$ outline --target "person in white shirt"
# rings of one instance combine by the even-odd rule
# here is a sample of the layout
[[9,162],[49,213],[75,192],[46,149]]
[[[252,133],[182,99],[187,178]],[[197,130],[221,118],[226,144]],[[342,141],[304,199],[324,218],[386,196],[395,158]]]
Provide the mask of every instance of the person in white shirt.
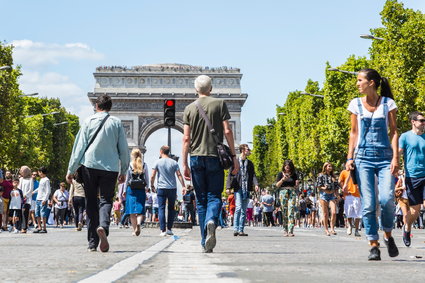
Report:
[[60,189],[55,191],[53,195],[53,199],[55,210],[55,217],[57,225],[58,226],[59,224],[62,229],[63,227],[64,222],[65,218],[65,214],[68,206],[69,197],[69,193],[66,189],[66,185],[63,181],[60,184]]
[[13,181],[13,189],[10,194],[9,213],[10,221],[11,219],[14,229],[14,233],[19,233],[20,228],[21,224],[20,220],[22,219],[22,190],[21,192],[19,188],[18,190],[19,183],[19,179],[17,178],[16,177]]
[[[38,171],[39,176],[41,177],[37,191],[37,195],[35,215],[37,219],[37,229],[34,230],[33,233],[47,233],[46,225],[47,219],[49,213],[48,206],[48,202],[51,192],[50,181],[46,174],[47,174],[47,167],[41,167]],[[43,219],[43,226],[42,228],[41,221]]]
[[21,233],[26,233],[28,228],[29,213],[31,208],[31,203],[34,185],[34,183],[31,174],[31,169],[27,166],[22,166],[20,169],[20,173],[22,177],[19,180],[19,185],[18,187],[22,192],[24,200],[24,203],[22,207],[22,213],[23,215],[21,229]]

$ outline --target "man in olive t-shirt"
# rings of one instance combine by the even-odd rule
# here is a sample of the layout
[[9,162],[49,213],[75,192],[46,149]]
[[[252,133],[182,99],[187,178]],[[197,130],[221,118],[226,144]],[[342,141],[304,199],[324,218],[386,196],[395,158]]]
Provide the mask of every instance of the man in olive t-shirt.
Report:
[[[188,180],[192,178],[197,200],[197,207],[201,236],[201,244],[204,252],[211,253],[216,245],[215,229],[218,223],[218,218],[221,207],[221,195],[224,185],[224,171],[220,164],[216,149],[217,144],[205,121],[199,112],[195,102],[189,105],[185,108],[183,120],[184,124],[183,153],[182,152],[184,177]],[[211,122],[212,126],[215,130],[219,141],[223,141],[223,132],[233,156],[234,170],[231,172],[235,175],[239,169],[239,163],[235,157],[234,141],[232,131],[229,124],[230,115],[224,100],[213,98],[210,95],[212,89],[211,78],[205,75],[201,75],[195,79],[195,88],[199,96],[197,100]],[[188,164],[188,152],[190,155],[190,171]]]

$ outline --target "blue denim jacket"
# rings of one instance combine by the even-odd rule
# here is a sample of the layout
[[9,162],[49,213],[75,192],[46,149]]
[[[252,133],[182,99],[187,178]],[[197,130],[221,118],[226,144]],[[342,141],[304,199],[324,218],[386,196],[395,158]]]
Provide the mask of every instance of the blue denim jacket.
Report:
[[70,174],[74,173],[81,164],[88,168],[117,172],[124,175],[129,167],[129,151],[125,133],[120,119],[116,117],[111,116],[108,118],[94,141],[83,156],[84,151],[89,141],[96,131],[107,114],[106,112],[98,112],[85,120],[80,129],[76,137],[69,163],[68,170]]

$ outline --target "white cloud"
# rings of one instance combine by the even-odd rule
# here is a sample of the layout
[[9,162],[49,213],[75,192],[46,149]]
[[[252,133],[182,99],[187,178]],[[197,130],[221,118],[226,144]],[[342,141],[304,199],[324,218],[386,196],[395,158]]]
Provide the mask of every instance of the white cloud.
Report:
[[98,52],[86,44],[82,43],[70,43],[62,44],[38,42],[34,42],[30,40],[16,40],[11,43],[15,48],[13,56],[16,63],[25,65],[26,66],[34,66],[55,64],[59,64],[60,59],[94,60],[99,60],[104,58],[104,55]]
[[63,106],[70,112],[80,117],[80,121],[82,121],[93,113],[93,108],[88,100],[86,91],[85,91],[76,84],[71,81],[67,76],[52,72],[44,73],[25,71],[23,76],[20,79],[21,90],[25,93],[29,93],[38,92],[42,97],[46,96],[50,98],[59,98]]

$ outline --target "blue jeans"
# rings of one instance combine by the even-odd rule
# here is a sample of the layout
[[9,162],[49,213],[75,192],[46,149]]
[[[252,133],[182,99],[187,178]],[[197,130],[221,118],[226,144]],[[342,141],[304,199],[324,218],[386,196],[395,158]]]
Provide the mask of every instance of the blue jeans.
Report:
[[[173,225],[174,220],[175,210],[174,208],[177,195],[177,190],[175,189],[158,189],[157,195],[158,199],[158,215],[160,224],[160,228],[162,232],[166,232],[166,225],[168,230],[171,230]],[[165,214],[165,210],[166,202],[168,201],[167,207],[168,213],[167,217],[167,221],[166,222]]]
[[201,236],[201,245],[205,246],[206,230],[206,225],[211,219],[217,226],[220,209],[222,205],[221,196],[224,186],[224,171],[220,164],[218,157],[200,156],[191,156],[190,161],[192,178],[197,200],[197,208],[200,228]]
[[[379,227],[376,214],[377,204],[377,197],[381,208],[380,215],[382,229],[386,232],[391,232],[394,225],[393,221],[395,213],[394,194],[395,179],[391,174],[390,167],[391,159],[383,157],[364,156],[356,159],[356,175],[362,198],[362,213],[366,236],[368,240],[379,240],[378,229]],[[378,191],[375,187],[375,175],[378,179]]]
[[246,217],[246,213],[248,201],[249,200],[248,198],[244,199],[242,199],[242,189],[239,189],[239,190],[235,192],[235,203],[236,209],[235,207],[234,224],[234,230],[237,232],[244,232],[244,228]]

